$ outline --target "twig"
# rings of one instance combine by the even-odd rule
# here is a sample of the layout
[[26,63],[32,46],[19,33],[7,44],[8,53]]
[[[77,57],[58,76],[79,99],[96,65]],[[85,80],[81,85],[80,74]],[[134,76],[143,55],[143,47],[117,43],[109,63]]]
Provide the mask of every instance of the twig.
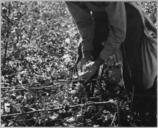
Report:
[[[63,107],[59,107],[61,108],[47,109],[46,110],[42,109],[33,111],[22,113],[7,114],[0,116],[3,117],[18,116],[21,115],[30,114],[38,112],[53,111],[57,111],[63,109]],[[80,104],[69,106],[67,107],[69,108],[73,108],[86,106],[93,105],[97,105],[112,104],[116,104],[116,101],[107,101],[103,102],[92,102],[84,104]]]
[[47,88],[50,88],[55,89],[51,87],[54,87],[52,85],[50,86],[46,86],[40,87],[26,88],[21,88],[23,87],[19,88],[15,88],[17,89],[10,87],[1,87],[1,91],[2,90],[10,89],[10,91],[28,91],[35,90],[39,90]]
[[0,83],[0,85],[11,85],[8,83]]
[[115,112],[114,116],[110,125],[111,126],[113,126],[115,119],[116,121],[116,116],[117,112]]
[[51,111],[57,111],[63,108],[57,108],[55,109],[48,109],[46,110],[42,109],[28,112],[23,113],[19,113],[9,114],[2,115],[1,117],[5,117],[16,116],[22,115],[35,113],[38,112]]
[[7,17],[8,18],[7,20],[6,18],[8,27],[6,31],[7,32],[6,35],[6,40],[4,41],[5,43],[5,47],[4,56],[3,60],[4,58],[3,63],[4,68],[6,66],[7,58],[8,46],[9,38],[8,40],[9,36],[11,27],[9,23],[10,21],[9,17],[11,13],[11,4],[9,1],[8,10],[8,15],[4,17]]
[[70,106],[71,108],[78,107],[86,106],[91,105],[102,105],[112,103],[112,104],[116,104],[116,101],[114,101],[108,100],[110,101],[98,102],[90,102],[85,104],[81,104]]
[[[51,88],[54,83],[63,82],[84,82],[84,80],[74,79],[76,80],[68,80],[60,79],[58,80],[54,80],[53,82],[49,83],[49,86],[36,87],[26,88],[28,89],[24,88],[20,87],[22,88],[15,88],[17,89],[10,87],[1,87],[2,90],[9,89],[14,89],[11,91],[18,91],[22,90],[20,91],[25,90],[36,90],[40,89],[38,90],[46,88]],[[99,80],[97,79],[92,79],[90,82]],[[23,86],[27,86],[29,84],[23,84]],[[40,85],[40,83],[36,83],[36,85]],[[5,84],[6,83],[1,83],[1,85]]]
[[117,113],[118,123],[120,126],[120,115],[119,106],[117,102],[116,109],[117,107]]

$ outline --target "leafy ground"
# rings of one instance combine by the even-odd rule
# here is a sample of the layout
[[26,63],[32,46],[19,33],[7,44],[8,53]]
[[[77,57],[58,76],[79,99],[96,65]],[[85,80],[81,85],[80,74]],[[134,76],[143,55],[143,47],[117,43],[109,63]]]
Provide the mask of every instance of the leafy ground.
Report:
[[[35,1],[33,2],[25,2],[16,1],[12,2],[7,2],[1,3],[1,16],[2,21],[1,30],[1,107],[1,120],[2,126],[143,126],[141,119],[139,119],[138,113],[134,113],[131,108],[132,100],[132,94],[127,93],[126,89],[113,80],[111,74],[111,69],[117,69],[116,65],[109,67],[103,66],[105,67],[102,74],[87,84],[83,84],[83,81],[74,78],[73,66],[77,55],[78,42],[80,41],[80,36],[74,23],[73,22],[72,18],[66,8],[65,2],[54,2],[50,1],[40,2]],[[142,6],[144,10],[150,17],[154,18],[156,7],[156,2],[143,2]]]
[[75,79],[69,80],[62,80],[54,81],[51,83],[46,82],[48,81],[43,81],[44,83],[39,82],[26,88],[26,84],[19,85],[19,88],[11,88],[7,86],[2,88],[2,113],[3,111],[2,120],[2,124],[5,126],[116,126],[121,125],[122,122],[126,123],[127,126],[133,125],[135,124],[130,124],[134,121],[132,117],[134,116],[130,110],[131,96],[126,92],[125,88],[117,84],[112,78],[109,74],[112,71],[108,68],[106,68],[100,77],[94,79],[90,82],[86,84],[83,84],[83,81]]

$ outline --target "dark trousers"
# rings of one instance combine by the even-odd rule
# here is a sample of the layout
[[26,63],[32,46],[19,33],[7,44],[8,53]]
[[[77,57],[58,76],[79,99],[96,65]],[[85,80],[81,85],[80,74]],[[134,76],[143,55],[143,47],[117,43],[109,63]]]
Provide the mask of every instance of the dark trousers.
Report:
[[127,25],[127,29],[126,38],[124,42],[123,44],[122,42],[123,62],[124,60],[124,79],[128,89],[131,89],[134,84],[136,90],[141,90],[142,80],[142,65],[141,56],[141,52],[140,47],[141,49],[141,43],[143,32],[143,27],[140,15],[138,11],[135,8],[128,4],[126,4]]
[[[143,31],[143,27],[141,18],[139,13],[136,9],[131,6],[127,4],[126,4],[127,24],[127,33],[125,41],[121,46],[123,54],[124,72],[124,79],[126,87],[130,92],[134,86],[134,88],[135,94],[134,92],[133,109],[143,114],[147,112],[154,113],[156,114],[156,108],[157,110],[156,103],[157,100],[156,95],[156,90],[157,82],[156,77],[154,84],[152,88],[147,90],[143,90],[142,85],[142,68],[141,53],[141,49],[140,51],[142,41]],[[152,121],[145,122],[149,124],[146,125],[152,126],[156,125],[156,117],[154,117],[150,120]],[[145,117],[144,114],[143,117]]]

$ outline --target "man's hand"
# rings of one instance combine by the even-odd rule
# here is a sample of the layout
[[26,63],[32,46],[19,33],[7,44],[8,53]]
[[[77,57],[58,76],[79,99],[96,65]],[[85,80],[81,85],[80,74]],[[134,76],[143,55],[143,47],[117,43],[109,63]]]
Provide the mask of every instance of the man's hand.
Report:
[[94,62],[91,61],[87,66],[86,64],[86,70],[87,70],[82,76],[81,74],[81,79],[85,80],[85,83],[89,81],[97,72],[98,71],[100,66],[103,62],[103,60],[99,59],[98,59]]
[[100,68],[98,67],[94,64],[91,66],[87,68],[89,68],[88,71],[87,71],[81,76],[81,80],[82,78],[85,82],[85,83],[89,81],[95,74],[98,70]]
[[80,63],[79,67],[82,72],[84,72],[86,69],[86,64],[87,64],[92,61],[90,58],[82,58],[80,62]]
[[92,61],[93,61],[92,52],[90,51],[86,51],[88,52],[85,52],[83,57],[80,62],[79,68],[82,72],[85,71],[85,65]]

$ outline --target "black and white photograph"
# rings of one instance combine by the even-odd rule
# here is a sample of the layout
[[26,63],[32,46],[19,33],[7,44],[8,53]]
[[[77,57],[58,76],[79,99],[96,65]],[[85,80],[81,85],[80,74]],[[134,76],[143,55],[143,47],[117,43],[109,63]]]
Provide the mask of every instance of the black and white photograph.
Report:
[[104,0],[100,1],[78,0],[74,1],[58,0],[34,0],[30,1],[22,0],[16,1],[12,0],[0,1],[1,9],[1,40],[0,44],[1,50],[1,67],[0,79],[1,107],[0,111],[1,119],[1,126],[4,127],[157,127],[157,30],[158,26],[157,21],[157,6],[158,4],[156,0],[150,1],[108,1]]

